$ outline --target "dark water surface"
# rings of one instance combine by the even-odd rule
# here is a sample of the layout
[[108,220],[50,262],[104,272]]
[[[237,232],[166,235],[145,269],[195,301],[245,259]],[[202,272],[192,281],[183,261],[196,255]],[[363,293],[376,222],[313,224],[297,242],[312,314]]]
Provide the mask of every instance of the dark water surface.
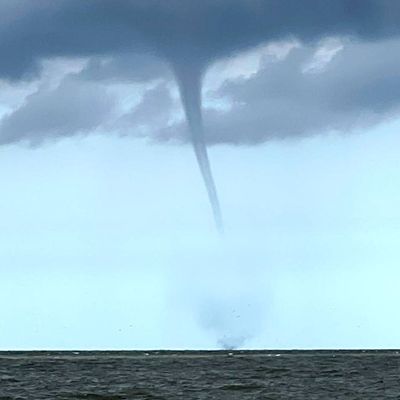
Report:
[[0,352],[0,400],[23,399],[89,399],[93,400],[118,399],[306,399],[400,399],[400,351],[293,351],[287,352],[255,351],[215,352],[25,352]]

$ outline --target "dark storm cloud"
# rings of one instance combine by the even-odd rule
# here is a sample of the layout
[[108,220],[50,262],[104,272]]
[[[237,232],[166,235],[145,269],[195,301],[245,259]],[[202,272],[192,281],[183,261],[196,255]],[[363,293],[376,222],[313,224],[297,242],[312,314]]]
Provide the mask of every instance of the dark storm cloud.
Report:
[[191,63],[204,64],[238,50],[270,40],[287,37],[292,35],[304,40],[314,40],[327,35],[356,35],[367,40],[398,34],[400,29],[400,3],[392,0],[228,0],[205,0],[199,1],[161,0],[2,0],[0,7],[0,77],[16,79],[36,73],[40,59],[58,56],[89,56],[94,55],[113,56],[123,53],[141,51],[150,51],[175,63]]
[[[68,88],[72,83],[63,83],[59,89],[41,91],[29,97],[22,108],[3,118],[0,124],[1,143],[24,139],[39,140],[52,136],[70,135],[99,127],[109,115],[106,109],[112,102],[102,87],[95,87],[87,83],[93,81],[145,82],[160,78],[171,79],[166,63],[174,64],[178,70],[183,65],[193,69],[196,64],[201,69],[220,58],[269,41],[290,38],[299,38],[306,46],[293,52],[287,60],[264,68],[249,80],[228,83],[214,97],[231,98],[234,103],[232,110],[226,113],[208,110],[205,116],[207,142],[256,143],[276,137],[285,137],[324,131],[332,128],[342,130],[356,125],[362,116],[364,123],[385,117],[396,108],[398,100],[398,44],[393,38],[400,33],[400,2],[389,0],[217,0],[188,1],[175,0],[3,0],[0,4],[0,78],[15,80],[32,78],[40,73],[41,60],[62,57],[82,57],[89,60],[75,84],[76,90]],[[168,126],[169,114],[177,109],[165,87],[159,86],[145,96],[140,107],[119,119],[114,128],[125,134],[129,132],[141,135],[145,132],[160,140],[188,137],[185,125]],[[355,36],[360,45],[347,46],[322,74],[303,74],[302,63],[312,55],[313,47],[322,37],[331,36]],[[147,125],[145,130],[135,128]]]
[[162,78],[171,78],[171,74],[167,65],[158,58],[149,54],[137,53],[127,53],[108,58],[94,57],[89,60],[88,64],[80,74],[81,77],[88,80],[110,81],[119,82],[145,82]]

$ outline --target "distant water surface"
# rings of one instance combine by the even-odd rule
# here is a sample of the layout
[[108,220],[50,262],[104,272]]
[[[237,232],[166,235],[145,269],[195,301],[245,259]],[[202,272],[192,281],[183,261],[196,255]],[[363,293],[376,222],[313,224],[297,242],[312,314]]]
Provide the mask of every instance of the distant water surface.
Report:
[[163,352],[0,352],[0,400],[63,399],[67,400],[80,399],[100,400],[145,399],[305,399],[400,399],[400,351],[273,351]]

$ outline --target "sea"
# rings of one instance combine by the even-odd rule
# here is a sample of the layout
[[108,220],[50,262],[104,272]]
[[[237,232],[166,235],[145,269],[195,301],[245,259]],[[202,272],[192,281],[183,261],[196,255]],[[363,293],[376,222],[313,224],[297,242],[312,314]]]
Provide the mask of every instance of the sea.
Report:
[[0,400],[63,399],[111,400],[136,399],[303,399],[359,399],[400,399],[400,351],[393,350],[323,351],[225,351],[167,351],[81,352],[0,352]]

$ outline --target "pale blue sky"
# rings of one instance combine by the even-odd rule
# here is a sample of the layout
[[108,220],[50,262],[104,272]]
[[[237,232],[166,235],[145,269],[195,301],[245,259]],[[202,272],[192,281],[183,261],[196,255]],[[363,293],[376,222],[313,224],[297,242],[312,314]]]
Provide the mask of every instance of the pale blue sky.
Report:
[[[188,0],[184,2],[172,0],[66,0],[1,0],[0,13],[0,349],[108,349],[245,347],[250,348],[323,348],[398,347],[399,262],[400,196],[399,144],[400,114],[400,3],[381,0],[278,0]],[[206,183],[218,224],[220,200],[226,231],[222,238],[216,231],[203,179]],[[206,144],[210,149],[211,169],[218,189],[215,196],[206,158]],[[199,167],[189,142],[194,141]]]
[[227,225],[225,238],[215,234],[204,191],[190,147],[150,145],[137,140],[96,136],[64,140],[34,150],[17,146],[3,147],[0,151],[0,178],[2,195],[0,201],[1,241],[0,264],[0,347],[4,349],[61,348],[216,348],[219,340],[247,337],[242,345],[249,348],[397,347],[400,322],[397,316],[400,253],[398,249],[400,178],[398,155],[400,121],[393,121],[362,133],[344,137],[335,134],[293,141],[275,142],[254,148],[213,147],[211,153]]

